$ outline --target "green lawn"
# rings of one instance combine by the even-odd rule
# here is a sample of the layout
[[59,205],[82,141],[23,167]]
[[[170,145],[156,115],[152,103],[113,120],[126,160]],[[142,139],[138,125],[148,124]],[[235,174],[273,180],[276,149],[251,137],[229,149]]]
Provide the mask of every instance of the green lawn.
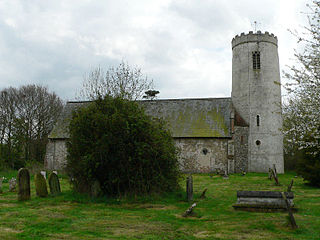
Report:
[[[57,197],[39,198],[35,196],[34,182],[32,178],[32,200],[25,202],[18,202],[16,193],[8,193],[8,183],[3,184],[4,193],[0,194],[0,239],[269,239],[320,239],[320,189],[314,188],[304,185],[302,178],[294,178],[294,174],[279,175],[279,179],[282,186],[275,186],[274,181],[269,181],[266,174],[252,174],[241,176],[237,174],[231,175],[229,179],[224,179],[220,176],[194,175],[194,184],[195,200],[197,204],[195,211],[197,215],[193,217],[183,218],[182,214],[191,205],[185,201],[185,192],[181,192],[162,196],[156,196],[139,199],[100,199],[96,201],[86,197],[73,194],[66,178],[60,178],[63,194]],[[295,230],[291,230],[286,213],[263,213],[236,211],[232,208],[232,204],[236,202],[236,190],[269,190],[282,191],[286,189],[292,178],[294,179],[293,191],[295,195],[295,204],[299,211],[294,214],[299,228]],[[200,201],[199,197],[204,188],[208,188],[205,199]],[[14,176],[16,172],[0,173],[0,177],[5,176]],[[185,182],[181,182],[182,186],[185,187]]]

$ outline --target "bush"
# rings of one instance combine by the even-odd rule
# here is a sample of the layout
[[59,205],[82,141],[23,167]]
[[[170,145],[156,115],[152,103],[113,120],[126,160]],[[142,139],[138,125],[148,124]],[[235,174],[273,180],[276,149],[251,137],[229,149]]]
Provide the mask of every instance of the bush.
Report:
[[102,192],[107,195],[118,196],[126,194],[145,194],[153,192],[163,192],[177,190],[180,173],[179,171],[177,154],[173,140],[162,121],[153,119],[145,114],[143,109],[135,102],[118,98],[114,98],[107,96],[103,99],[99,99],[95,101],[87,107],[75,112],[69,126],[70,140],[67,145],[68,151],[66,171],[72,180],[72,183],[76,191],[90,193],[94,182],[99,181]]
[[[303,157],[299,159],[298,164],[298,172],[304,179],[306,181],[311,185],[315,186],[320,187],[320,153],[316,150],[318,150],[317,147],[309,147],[311,148],[304,149],[303,152]],[[316,153],[316,154],[313,153],[317,152]]]

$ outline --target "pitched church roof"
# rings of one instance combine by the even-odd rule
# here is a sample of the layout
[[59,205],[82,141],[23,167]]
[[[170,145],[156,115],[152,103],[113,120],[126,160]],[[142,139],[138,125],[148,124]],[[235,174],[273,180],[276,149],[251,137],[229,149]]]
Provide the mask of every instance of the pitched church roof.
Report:
[[[231,123],[230,118],[232,110],[232,103],[231,98],[205,98],[201,99],[176,99],[154,100],[148,100],[138,101],[145,109],[146,114],[156,117],[164,119],[167,123],[173,137],[180,138],[190,138],[194,137],[198,138],[203,137],[209,137],[222,138],[231,137]],[[88,104],[91,102],[68,102],[65,107],[54,128],[48,138],[55,139],[64,139],[69,138],[68,127],[69,122],[72,116],[72,112],[83,106]]]

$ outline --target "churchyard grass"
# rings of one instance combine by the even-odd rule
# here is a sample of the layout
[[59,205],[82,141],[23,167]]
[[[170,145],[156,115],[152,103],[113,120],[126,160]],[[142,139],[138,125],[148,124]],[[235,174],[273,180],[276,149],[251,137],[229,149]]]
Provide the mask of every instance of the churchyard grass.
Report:
[[[274,182],[267,179],[267,174],[250,173],[244,176],[237,174],[231,175],[228,180],[216,175],[211,178],[206,174],[193,175],[194,199],[197,204],[195,211],[195,216],[185,218],[181,216],[191,204],[186,201],[185,186],[185,178],[181,183],[183,191],[162,196],[151,196],[140,198],[104,199],[103,198],[95,200],[72,192],[66,177],[60,178],[62,194],[54,197],[40,198],[36,197],[33,176],[31,178],[31,201],[17,202],[17,193],[8,192],[8,181],[3,184],[4,193],[0,194],[0,239],[300,239],[320,239],[320,189],[304,185],[301,178],[294,178],[295,174],[289,173],[279,176],[280,186],[276,186]],[[270,213],[234,211],[232,204],[236,202],[236,190],[263,190],[282,191],[286,190],[292,178],[294,179],[293,191],[295,195],[294,201],[298,210],[294,215],[299,228],[295,230],[291,230],[286,212]],[[0,173],[0,177],[4,176],[8,178],[16,175],[16,171],[7,173]],[[204,188],[208,188],[205,199],[199,198]]]

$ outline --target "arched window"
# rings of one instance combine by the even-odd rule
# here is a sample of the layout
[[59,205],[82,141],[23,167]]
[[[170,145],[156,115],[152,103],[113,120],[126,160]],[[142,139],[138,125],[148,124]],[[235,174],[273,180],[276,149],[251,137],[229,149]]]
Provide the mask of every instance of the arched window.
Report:
[[260,70],[260,52],[256,51],[252,53],[253,63],[253,69],[256,70]]
[[260,126],[260,116],[258,115],[256,116],[257,126]]

